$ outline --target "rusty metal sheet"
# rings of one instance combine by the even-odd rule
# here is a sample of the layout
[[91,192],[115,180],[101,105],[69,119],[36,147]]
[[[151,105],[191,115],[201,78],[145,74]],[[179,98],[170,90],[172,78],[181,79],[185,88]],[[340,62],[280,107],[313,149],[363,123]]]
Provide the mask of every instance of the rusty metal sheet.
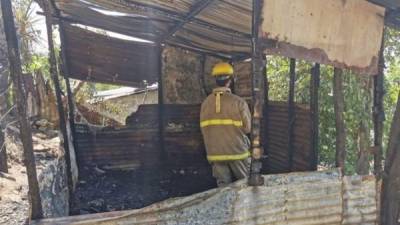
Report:
[[262,15],[263,21],[261,26],[262,36],[269,43],[267,52],[274,54],[281,55],[293,58],[298,58],[338,67],[351,69],[356,72],[373,75],[377,73],[378,53],[380,48],[384,24],[384,19],[385,9],[379,6],[363,0],[328,0],[324,1],[316,0],[299,0],[295,1],[287,0],[264,0]]
[[[127,127],[114,130],[92,131],[83,125],[78,125],[75,141],[78,165],[83,166],[95,164],[99,166],[109,165],[134,164],[148,168],[154,168],[158,162],[160,149],[157,144],[158,136],[158,106],[153,104],[140,106],[137,112],[130,115],[126,121]],[[205,156],[205,150],[199,125],[200,105],[168,104],[164,106],[164,127],[165,131],[164,138],[166,153],[175,160],[164,162],[177,167],[210,168]],[[288,167],[288,152],[281,149],[287,149],[287,104],[283,102],[269,102],[268,117],[263,127],[270,126],[264,145],[268,147],[268,157],[265,161],[265,172],[270,173],[279,173],[286,172]],[[310,143],[310,110],[296,103],[296,118],[294,124],[294,159],[293,170],[298,171],[306,171],[313,170],[309,164],[311,152]]]
[[[348,224],[376,224],[376,210],[373,206],[376,195],[374,178],[364,179],[360,177],[344,177],[336,170],[321,172],[295,173],[265,176],[265,185],[258,187],[249,187],[243,180],[235,183],[225,188],[214,189],[187,197],[167,200],[142,209],[126,211],[50,219],[46,219],[34,222],[35,225],[58,224],[92,225],[97,224],[101,225],[142,224],[158,224],[162,225],[197,224],[205,225],[210,224],[255,224],[297,225]],[[356,220],[357,216],[362,216],[364,220]],[[362,206],[367,203],[366,207]]]
[[144,44],[140,42],[130,41],[104,35],[85,29],[75,26],[64,24],[65,32],[66,58],[67,56],[70,72],[67,76],[72,78],[81,80],[99,82],[119,84],[129,86],[138,86],[143,85],[143,80],[147,80],[149,84],[157,81],[157,76],[159,63],[158,56],[160,52],[159,48],[154,45]]

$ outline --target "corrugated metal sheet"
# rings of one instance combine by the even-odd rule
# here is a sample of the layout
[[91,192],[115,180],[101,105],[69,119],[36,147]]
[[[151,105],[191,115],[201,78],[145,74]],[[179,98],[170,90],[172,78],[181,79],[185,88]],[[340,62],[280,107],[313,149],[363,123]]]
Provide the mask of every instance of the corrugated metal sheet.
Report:
[[[288,148],[288,108],[287,103],[281,102],[270,102],[268,106],[268,116],[265,122],[264,126],[267,126],[267,137],[263,146],[267,146],[266,153],[268,156],[267,163],[268,173],[273,173],[290,172]],[[311,162],[312,150],[310,142],[311,138],[311,117],[309,108],[303,105],[295,105],[295,118],[293,126],[294,130],[293,151],[293,171],[299,171],[312,170]]]
[[[135,210],[87,215],[37,221],[34,225],[57,224],[104,225],[141,224],[176,225],[197,224],[201,225],[238,224],[250,225],[263,224],[288,225],[307,225],[376,224],[376,192],[374,178],[342,177],[338,171],[326,171],[322,172],[295,173],[264,176],[265,185],[257,187],[248,187],[244,181],[240,181],[225,188],[215,189],[187,197],[167,200],[142,209]],[[354,220],[362,214],[359,212],[364,212],[364,220]],[[371,215],[366,220],[365,215]]]
[[353,224],[357,224],[370,225],[377,224],[378,214],[378,204],[377,199],[380,199],[377,195],[377,185],[374,177],[351,176],[353,177],[343,177],[344,193],[343,197],[344,201],[344,205],[343,224],[349,225]]
[[[127,128],[112,130],[92,131],[82,125],[76,135],[77,151],[77,158],[80,166],[93,164],[102,165],[135,164],[139,167],[153,167],[159,163],[160,149],[158,145],[158,105],[141,105],[137,111],[127,119]],[[200,105],[164,105],[164,123],[165,129],[164,142],[165,150],[169,158],[168,163],[172,163],[174,167],[181,167],[186,168],[190,167],[201,168],[210,167],[205,156],[205,151],[199,126],[199,119]],[[268,173],[288,172],[289,164],[287,145],[287,103],[271,102],[269,106],[269,117],[265,120],[269,127],[268,135],[264,144],[267,148],[268,159],[264,164]],[[310,114],[309,110],[300,106],[296,106],[296,118],[294,128],[294,160],[293,169],[297,171],[311,170],[309,159],[311,149],[309,144],[310,132]]]
[[121,84],[129,86],[143,86],[143,80],[147,80],[149,84],[158,81],[159,50],[156,46],[144,45],[143,43],[124,40],[110,37],[74,26],[65,25],[66,53],[68,60],[70,73],[69,77],[81,80],[110,83]]
[[[264,142],[265,152],[268,157],[265,161],[265,168],[267,173],[276,173],[289,172],[290,168],[288,154],[288,103],[272,101],[268,103],[268,110],[265,121],[262,128],[263,132],[268,131],[265,137]],[[294,158],[293,171],[299,171],[312,170],[311,162],[313,154],[310,141],[311,139],[311,114],[308,105],[296,104],[295,107],[295,119],[293,123],[294,133],[294,141],[293,154]],[[251,62],[241,62],[234,64],[236,78],[235,83],[235,93],[245,99],[251,104],[252,99],[251,68]]]
[[[215,0],[188,21],[187,16],[202,2],[191,0],[170,0],[166,1],[156,0],[147,1],[139,0],[74,0],[54,0],[65,21],[96,27],[156,42],[164,39],[176,24],[184,22],[183,26],[173,35],[168,38],[167,43],[195,50],[217,53],[228,57],[251,53],[251,26],[252,0]],[[365,54],[366,46],[372,46],[373,51],[381,42],[379,38],[381,33],[379,29],[383,25],[382,10],[370,10],[371,7],[363,7],[367,5],[377,8],[381,7],[362,0],[346,1],[345,6],[338,11],[329,6],[336,5],[341,5],[342,1],[332,0],[327,4],[320,4],[316,1],[312,3],[308,1],[295,1],[296,6],[290,1],[283,2],[284,10],[279,10],[270,5],[271,0],[264,0],[266,6],[263,10],[265,15],[263,31],[271,39],[279,42],[267,43],[275,54],[284,55],[289,57],[305,59],[340,67],[350,68],[371,73],[377,65],[377,61],[373,58],[369,61],[364,61],[365,55],[370,58],[371,54]],[[391,12],[387,19],[387,23],[400,25],[396,17],[398,3],[389,4],[384,1],[373,0],[371,2],[384,4]],[[277,24],[278,28],[288,29],[289,32],[275,32],[273,24],[269,21],[279,22],[281,17],[285,23]],[[308,11],[300,11],[310,6],[322,5],[309,17]],[[332,33],[319,32],[315,27],[324,28],[329,27]],[[351,17],[354,23],[341,23],[342,20]],[[349,3],[356,3],[356,7],[349,7]],[[343,28],[344,32],[338,32],[335,28]],[[375,22],[377,17],[379,21],[378,27]],[[293,32],[296,27],[300,32]],[[268,16],[274,16],[271,21]],[[378,56],[376,51],[372,56]],[[309,32],[302,32],[305,28]],[[304,36],[308,41],[302,40]],[[359,59],[363,60],[360,65]],[[363,32],[352,32],[361,30]],[[346,16],[342,12],[346,11]],[[310,42],[314,44],[310,46]]]

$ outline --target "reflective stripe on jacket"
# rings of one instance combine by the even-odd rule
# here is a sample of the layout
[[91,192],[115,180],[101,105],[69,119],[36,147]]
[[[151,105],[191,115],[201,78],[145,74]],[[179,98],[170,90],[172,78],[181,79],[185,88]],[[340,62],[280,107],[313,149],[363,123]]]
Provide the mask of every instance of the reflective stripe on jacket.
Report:
[[200,117],[200,125],[207,153],[207,157],[209,161],[223,161],[240,160],[248,158],[250,155],[250,142],[246,134],[250,133],[251,127],[251,115],[247,103],[241,98],[231,93],[229,88],[220,87],[213,90],[213,93],[208,96],[202,103]]

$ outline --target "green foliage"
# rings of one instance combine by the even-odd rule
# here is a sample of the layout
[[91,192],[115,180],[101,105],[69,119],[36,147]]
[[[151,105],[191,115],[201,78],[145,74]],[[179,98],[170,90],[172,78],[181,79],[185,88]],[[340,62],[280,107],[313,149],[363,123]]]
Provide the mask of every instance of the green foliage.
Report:
[[[362,121],[370,132],[370,142],[372,145],[373,124],[372,124],[373,78],[369,76],[357,75],[346,69],[343,73],[343,89],[345,101],[345,109],[344,114],[346,129],[346,173],[351,174],[355,173],[355,167],[358,154],[358,145],[357,141],[359,125]],[[333,167],[335,163],[335,148],[336,136],[333,91],[333,68],[329,66],[321,66],[321,74],[319,94],[320,122],[319,126],[320,132],[319,149],[320,165],[327,167]],[[386,93],[384,101],[384,105],[386,114],[386,119],[384,131],[384,143],[386,143],[392,117],[400,88],[400,32],[388,28],[385,43],[385,58],[386,62],[385,79],[385,87]],[[269,98],[273,101],[287,101],[288,97],[289,83],[289,61],[287,58],[274,56],[267,59],[267,73],[269,84]],[[296,74],[295,99],[296,103],[305,104],[309,104],[310,95],[309,90],[311,77],[310,72],[312,64],[298,59],[296,69]]]
[[18,30],[18,34],[20,41],[21,54],[23,63],[29,63],[30,60],[33,53],[33,49],[34,45],[39,45],[41,41],[40,30],[36,29],[36,25],[40,22],[41,18],[36,15],[34,8],[35,2],[32,0],[17,0],[13,2],[16,22]]
[[389,131],[395,109],[399,91],[400,91],[400,31],[392,29],[386,29],[385,42],[385,46],[386,46],[384,54],[386,67],[385,72],[385,81],[384,85],[385,91],[384,102],[384,106],[386,119],[384,123],[384,143],[387,143],[388,139]]
[[49,76],[49,64],[48,57],[46,56],[35,54],[33,54],[29,62],[25,63],[23,67],[24,73],[28,73],[33,74],[37,72],[37,71],[41,71],[44,76],[48,78]]

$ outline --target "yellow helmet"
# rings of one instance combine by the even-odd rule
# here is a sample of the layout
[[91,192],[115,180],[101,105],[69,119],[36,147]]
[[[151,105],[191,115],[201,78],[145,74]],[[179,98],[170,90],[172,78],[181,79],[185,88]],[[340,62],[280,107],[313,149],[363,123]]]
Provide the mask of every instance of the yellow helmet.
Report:
[[232,76],[234,72],[233,66],[228,63],[222,62],[224,63],[218,63],[213,67],[212,72],[212,76],[216,76],[214,77],[221,76]]

